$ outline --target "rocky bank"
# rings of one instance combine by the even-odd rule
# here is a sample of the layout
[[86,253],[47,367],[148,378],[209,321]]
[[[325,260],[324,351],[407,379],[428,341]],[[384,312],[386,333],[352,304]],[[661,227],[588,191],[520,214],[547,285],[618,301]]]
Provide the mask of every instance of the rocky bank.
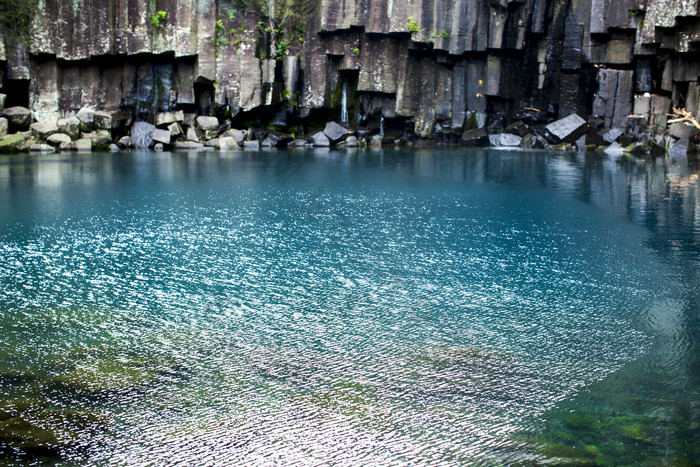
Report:
[[296,146],[369,145],[426,140],[459,144],[627,151],[637,154],[660,154],[676,146],[675,152],[695,150],[696,128],[682,123],[667,124],[674,105],[698,115],[700,63],[700,0],[205,0],[13,0],[0,4],[4,28],[0,29],[0,109],[0,149],[51,151],[57,148],[84,150],[112,145],[168,148]]

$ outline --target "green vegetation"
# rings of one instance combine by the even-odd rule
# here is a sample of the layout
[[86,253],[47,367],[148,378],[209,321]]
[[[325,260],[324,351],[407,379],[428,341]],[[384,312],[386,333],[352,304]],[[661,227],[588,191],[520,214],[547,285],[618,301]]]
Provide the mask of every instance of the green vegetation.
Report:
[[23,43],[28,46],[30,39],[30,32],[37,5],[37,0],[0,0],[0,6],[4,7],[4,25],[6,29],[5,38],[8,40],[16,40]]
[[360,54],[360,49],[358,48],[354,48],[353,50],[353,54],[357,55],[358,57]]
[[407,29],[411,32],[417,32],[421,31],[422,28],[418,25],[415,19],[411,17],[407,17]]
[[453,36],[452,35],[448,33],[446,29],[443,29],[441,33],[437,33],[437,31],[435,30],[433,30],[431,36],[434,38],[450,38]]
[[151,25],[155,28],[159,28],[162,26],[162,22],[166,21],[167,13],[164,11],[160,10],[151,15]]

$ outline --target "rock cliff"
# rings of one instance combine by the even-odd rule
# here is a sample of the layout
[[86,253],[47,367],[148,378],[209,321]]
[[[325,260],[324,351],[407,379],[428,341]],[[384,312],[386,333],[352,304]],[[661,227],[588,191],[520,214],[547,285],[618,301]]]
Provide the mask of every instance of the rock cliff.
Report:
[[149,0],[9,0],[0,4],[4,27],[0,31],[0,78],[8,106],[30,107],[37,122],[74,116],[83,106],[112,112],[115,128],[140,119],[153,121],[158,112],[175,111],[257,122],[266,117],[268,124],[313,126],[313,121],[347,119],[350,124],[397,126],[422,137],[455,134],[481,127],[497,133],[515,121],[546,123],[575,113],[589,120],[598,117],[601,127],[626,129],[641,124],[663,133],[672,104],[698,114],[700,63],[700,0]]

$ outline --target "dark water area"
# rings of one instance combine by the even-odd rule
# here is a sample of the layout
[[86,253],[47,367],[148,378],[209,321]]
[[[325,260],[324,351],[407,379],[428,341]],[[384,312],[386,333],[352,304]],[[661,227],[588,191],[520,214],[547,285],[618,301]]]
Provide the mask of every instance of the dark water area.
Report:
[[378,152],[142,153],[3,157],[0,161],[0,465],[563,465],[696,465],[700,460],[700,185],[697,168],[685,160],[645,162],[579,154],[469,150],[387,151]]

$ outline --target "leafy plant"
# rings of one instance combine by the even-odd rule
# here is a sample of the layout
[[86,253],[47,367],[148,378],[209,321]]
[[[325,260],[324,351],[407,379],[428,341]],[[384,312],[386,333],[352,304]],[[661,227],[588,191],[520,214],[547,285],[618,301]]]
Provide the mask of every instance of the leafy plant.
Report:
[[422,29],[417,23],[415,19],[411,17],[407,17],[407,29],[411,32],[418,32]]
[[151,15],[151,25],[155,28],[159,28],[162,26],[161,22],[166,20],[167,14],[165,11],[160,10],[155,13]]
[[358,48],[354,48],[352,52],[354,52],[352,53],[358,56],[360,55],[360,49]]

